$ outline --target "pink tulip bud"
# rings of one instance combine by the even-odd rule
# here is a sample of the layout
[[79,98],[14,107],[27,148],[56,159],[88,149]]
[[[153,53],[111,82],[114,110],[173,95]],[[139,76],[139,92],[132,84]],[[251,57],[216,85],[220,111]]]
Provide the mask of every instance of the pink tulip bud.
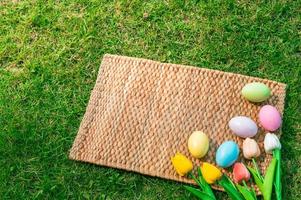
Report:
[[233,178],[236,183],[239,183],[243,181],[248,181],[250,178],[250,174],[248,170],[244,164],[242,163],[235,163],[233,169]]
[[260,151],[259,147],[257,143],[254,139],[246,138],[243,142],[243,154],[246,159],[250,159],[255,158],[259,156],[260,156]]

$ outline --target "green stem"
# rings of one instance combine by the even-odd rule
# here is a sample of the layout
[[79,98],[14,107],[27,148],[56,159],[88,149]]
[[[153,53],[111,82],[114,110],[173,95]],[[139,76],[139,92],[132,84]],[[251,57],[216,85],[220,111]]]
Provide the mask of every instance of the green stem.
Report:
[[248,190],[249,188],[246,183],[244,179],[243,182],[243,184]]
[[258,174],[258,176],[263,182],[263,177],[262,177],[257,164],[254,158],[252,158],[252,161],[257,174]]
[[[257,199],[256,193],[253,187],[250,188],[252,189],[250,189],[255,199]],[[251,185],[254,184],[257,184],[255,183],[254,183],[252,179],[251,180]]]
[[276,171],[275,180],[274,178],[274,183],[276,194],[276,196],[277,200],[282,200],[282,193],[281,176],[281,153],[280,149],[276,149],[273,151],[273,155],[277,160]]

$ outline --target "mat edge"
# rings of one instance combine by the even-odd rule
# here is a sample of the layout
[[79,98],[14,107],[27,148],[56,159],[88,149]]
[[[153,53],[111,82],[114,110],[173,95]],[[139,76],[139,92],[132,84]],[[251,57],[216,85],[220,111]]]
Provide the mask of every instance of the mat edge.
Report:
[[128,56],[120,55],[105,53],[103,56],[103,60],[106,59],[114,58],[114,59],[118,58],[125,61],[128,60],[134,61],[132,60],[134,60],[142,62],[155,62],[164,66],[167,65],[168,65],[179,68],[186,68],[195,69],[203,71],[213,71],[217,73],[223,73],[231,76],[236,75],[234,76],[239,76],[247,78],[254,78],[256,79],[268,81],[273,83],[281,85],[286,91],[287,85],[287,84],[280,82],[264,78],[257,77],[241,74],[236,73],[232,72],[223,71],[214,69],[204,68],[200,66],[196,66],[180,64],[167,63],[149,59],[133,57]]

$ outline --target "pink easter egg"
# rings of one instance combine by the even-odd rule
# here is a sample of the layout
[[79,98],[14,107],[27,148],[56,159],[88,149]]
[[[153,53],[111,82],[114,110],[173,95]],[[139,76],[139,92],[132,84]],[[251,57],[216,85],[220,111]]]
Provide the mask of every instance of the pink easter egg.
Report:
[[274,131],[278,129],[281,125],[282,121],[281,116],[278,110],[273,106],[269,105],[265,105],[260,109],[259,116],[259,121],[263,128],[269,131]]

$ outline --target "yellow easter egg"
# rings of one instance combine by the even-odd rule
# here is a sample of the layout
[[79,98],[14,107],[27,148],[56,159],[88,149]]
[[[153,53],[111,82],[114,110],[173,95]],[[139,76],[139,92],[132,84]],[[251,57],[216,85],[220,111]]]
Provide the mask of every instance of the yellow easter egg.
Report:
[[207,152],[209,148],[209,140],[206,134],[201,131],[194,131],[190,136],[188,140],[188,147],[189,151],[193,157],[197,158],[201,158],[206,155]]

